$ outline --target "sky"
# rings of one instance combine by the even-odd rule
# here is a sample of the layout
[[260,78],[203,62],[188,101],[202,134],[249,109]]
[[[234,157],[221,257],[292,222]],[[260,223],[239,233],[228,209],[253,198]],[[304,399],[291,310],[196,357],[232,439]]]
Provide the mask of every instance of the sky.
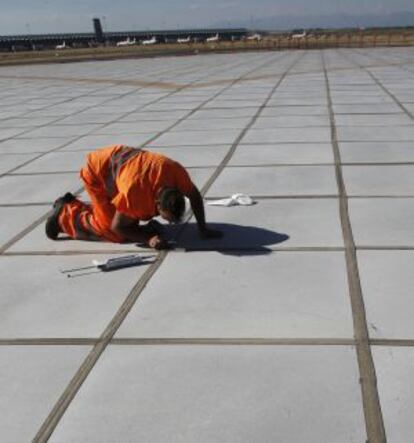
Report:
[[35,34],[59,32],[93,32],[92,17],[100,17],[105,31],[147,30],[162,29],[205,28],[214,27],[220,24],[230,27],[237,27],[241,21],[253,26],[263,18],[277,16],[307,16],[341,14],[361,15],[366,14],[385,14],[404,11],[414,12],[414,0],[388,0],[384,1],[368,0],[217,0],[57,0],[0,0],[0,35],[21,34]]

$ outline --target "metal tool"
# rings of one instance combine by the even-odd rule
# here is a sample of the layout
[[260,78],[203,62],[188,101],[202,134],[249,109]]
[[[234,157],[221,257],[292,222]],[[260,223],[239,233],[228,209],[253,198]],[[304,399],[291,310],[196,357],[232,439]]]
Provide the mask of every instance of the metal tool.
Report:
[[[97,269],[104,272],[112,271],[118,269],[134,266],[145,263],[148,258],[153,258],[155,255],[147,256],[142,256],[138,254],[134,254],[132,255],[122,256],[101,261],[97,260],[92,260],[92,265],[83,267],[61,270],[61,273],[66,274],[68,278],[84,274],[83,271],[94,269]],[[81,274],[74,275],[74,273],[78,273],[81,272]]]

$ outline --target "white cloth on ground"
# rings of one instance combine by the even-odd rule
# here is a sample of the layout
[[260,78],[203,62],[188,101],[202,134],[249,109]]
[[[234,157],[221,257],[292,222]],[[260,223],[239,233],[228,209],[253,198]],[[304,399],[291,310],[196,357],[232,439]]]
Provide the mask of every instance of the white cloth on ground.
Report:
[[245,194],[237,193],[235,194],[234,194],[229,198],[222,199],[218,200],[211,200],[207,201],[207,205],[218,206],[223,206],[227,207],[239,205],[243,206],[247,206],[252,205],[255,203],[252,199],[252,198]]

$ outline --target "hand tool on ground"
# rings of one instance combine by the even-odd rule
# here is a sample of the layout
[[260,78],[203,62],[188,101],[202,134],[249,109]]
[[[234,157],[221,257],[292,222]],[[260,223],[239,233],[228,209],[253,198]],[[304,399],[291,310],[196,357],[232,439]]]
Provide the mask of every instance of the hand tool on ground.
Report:
[[155,255],[147,256],[142,256],[138,254],[130,255],[112,258],[105,260],[92,260],[92,265],[83,267],[61,270],[61,273],[66,274],[70,278],[76,273],[86,271],[84,270],[97,269],[106,272],[128,267],[134,266],[145,263],[148,258],[153,258]]

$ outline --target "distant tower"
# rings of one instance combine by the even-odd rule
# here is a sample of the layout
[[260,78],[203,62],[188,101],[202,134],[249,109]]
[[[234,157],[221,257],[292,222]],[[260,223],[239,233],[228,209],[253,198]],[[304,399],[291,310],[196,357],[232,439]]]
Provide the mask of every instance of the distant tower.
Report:
[[94,29],[95,31],[96,39],[99,43],[103,43],[104,41],[104,37],[102,29],[101,22],[99,18],[93,18]]

